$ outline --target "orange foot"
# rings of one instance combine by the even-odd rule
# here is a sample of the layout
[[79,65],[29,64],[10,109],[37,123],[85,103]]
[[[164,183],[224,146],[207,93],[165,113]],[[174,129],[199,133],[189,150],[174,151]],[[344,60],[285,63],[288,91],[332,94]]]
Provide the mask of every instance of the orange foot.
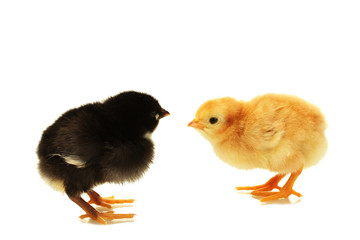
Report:
[[[88,217],[102,224],[107,224],[106,220],[120,219],[127,218],[132,218],[136,215],[134,214],[116,214],[112,211],[108,212],[99,212],[87,202],[80,197],[82,196],[78,195],[73,196],[67,195],[70,199],[84,210],[86,214],[80,216],[81,220]],[[93,196],[95,192],[91,190],[90,189],[89,194],[89,195]],[[103,204],[106,206],[109,204]]]
[[[237,190],[249,190],[266,191],[270,191],[274,189],[274,188],[278,189],[282,189],[278,186],[278,184],[282,178],[284,178],[286,174],[277,174],[267,182],[265,184],[254,186],[240,187],[236,187]],[[253,191],[251,194],[255,192],[257,191]]]
[[87,214],[82,215],[79,217],[80,219],[91,218],[96,221],[100,223],[105,225],[107,224],[106,220],[123,219],[128,218],[132,218],[136,215],[134,214],[115,214],[114,211],[108,211],[110,212],[106,212],[100,213],[99,211],[96,215],[96,219],[93,215],[87,213]]
[[[293,190],[292,188],[297,178],[301,173],[303,169],[301,169],[296,172],[291,174],[291,175],[286,183],[283,188],[279,187],[278,184],[283,177],[287,174],[278,174],[272,178],[267,182],[265,184],[256,186],[248,187],[238,187],[235,189],[240,190],[256,190],[251,192],[252,195],[259,196],[263,196],[265,197],[261,199],[261,202],[264,202],[276,200],[283,198],[286,198],[293,194],[299,197],[303,196],[299,193]],[[280,191],[278,192],[272,192],[273,189],[277,189]]]
[[91,190],[86,193],[89,195],[90,199],[88,202],[90,204],[95,204],[103,207],[110,208],[111,208],[111,205],[109,204],[119,204],[128,203],[132,203],[136,200],[132,199],[114,199],[114,196],[104,198],[99,195],[98,193],[93,190]]

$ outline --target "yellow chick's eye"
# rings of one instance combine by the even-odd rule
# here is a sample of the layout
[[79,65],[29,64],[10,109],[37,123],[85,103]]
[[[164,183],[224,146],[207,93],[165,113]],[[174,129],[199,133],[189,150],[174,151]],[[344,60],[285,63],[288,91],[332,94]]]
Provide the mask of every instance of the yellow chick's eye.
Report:
[[209,120],[210,123],[213,124],[217,123],[218,122],[218,118],[214,117],[211,117]]

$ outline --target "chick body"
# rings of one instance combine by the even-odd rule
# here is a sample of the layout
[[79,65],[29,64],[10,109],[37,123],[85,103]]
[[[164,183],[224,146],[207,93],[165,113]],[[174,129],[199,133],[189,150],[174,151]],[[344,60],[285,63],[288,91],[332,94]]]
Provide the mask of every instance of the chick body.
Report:
[[[234,105],[238,107],[237,111],[230,111],[231,116],[228,116],[228,125],[223,134],[218,134],[216,140],[210,141],[213,145],[216,154],[227,163],[235,167],[243,169],[261,168],[276,172],[287,173],[293,172],[303,166],[306,168],[317,164],[326,153],[327,143],[324,132],[326,128],[325,118],[317,107],[299,98],[292,96],[271,94],[267,94],[256,98],[248,102],[234,102]],[[223,105],[224,100],[220,100],[221,108],[225,107],[226,103]],[[210,103],[205,103],[204,107]]]
[[[88,213],[91,218],[98,220],[99,214],[80,198],[81,193],[88,193],[90,197],[96,199],[96,203],[101,203],[101,198],[91,189],[96,186],[107,182],[118,183],[130,182],[139,179],[149,167],[154,155],[154,146],[149,136],[156,128],[160,119],[168,114],[167,110],[162,109],[156,99],[147,94],[130,91],[111,97],[105,101],[88,104],[68,111],[61,116],[50,126],[44,132],[40,141],[37,152],[39,157],[39,172],[43,179],[56,190],[65,192],[68,196]],[[102,218],[101,222],[105,223]]]
[[[229,97],[210,100],[201,105],[196,114],[195,119],[188,125],[195,127],[212,145],[217,156],[227,164],[240,169],[251,169],[258,168],[265,169],[282,174],[292,173],[317,164],[325,154],[327,149],[327,141],[325,136],[326,120],[318,107],[298,97],[280,94],[266,94],[247,101],[238,101]],[[211,123],[211,118],[217,119],[216,123]]]

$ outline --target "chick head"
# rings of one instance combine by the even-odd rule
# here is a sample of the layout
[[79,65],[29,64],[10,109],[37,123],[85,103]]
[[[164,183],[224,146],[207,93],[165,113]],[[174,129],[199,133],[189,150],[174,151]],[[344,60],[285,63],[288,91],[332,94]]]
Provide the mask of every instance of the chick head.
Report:
[[162,108],[159,103],[157,99],[148,94],[139,92],[131,91],[126,91],[128,92],[123,92],[106,100],[103,104],[104,112],[107,118],[112,120],[116,123],[114,125],[121,129],[122,134],[129,135],[142,135],[147,133],[151,133],[155,130],[159,123],[160,119],[169,115],[169,112]]
[[220,138],[223,134],[233,122],[236,118],[239,108],[240,102],[234,99],[229,97],[224,97],[226,98],[221,98],[210,100],[201,105],[196,113],[195,118],[188,125],[188,127],[192,127],[199,131],[203,137],[212,142],[216,140],[216,139],[220,140]]

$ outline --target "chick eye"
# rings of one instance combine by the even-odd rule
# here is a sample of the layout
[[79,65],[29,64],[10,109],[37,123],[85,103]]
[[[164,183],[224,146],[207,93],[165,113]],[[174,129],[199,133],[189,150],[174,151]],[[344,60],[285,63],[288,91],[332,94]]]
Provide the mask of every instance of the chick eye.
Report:
[[151,112],[151,117],[156,118],[154,119],[158,120],[160,116],[156,111],[152,111],[154,112]]
[[214,117],[211,117],[209,120],[210,123],[213,124],[217,123],[218,122],[218,118]]
[[155,114],[155,119],[158,120],[160,116],[159,114]]

